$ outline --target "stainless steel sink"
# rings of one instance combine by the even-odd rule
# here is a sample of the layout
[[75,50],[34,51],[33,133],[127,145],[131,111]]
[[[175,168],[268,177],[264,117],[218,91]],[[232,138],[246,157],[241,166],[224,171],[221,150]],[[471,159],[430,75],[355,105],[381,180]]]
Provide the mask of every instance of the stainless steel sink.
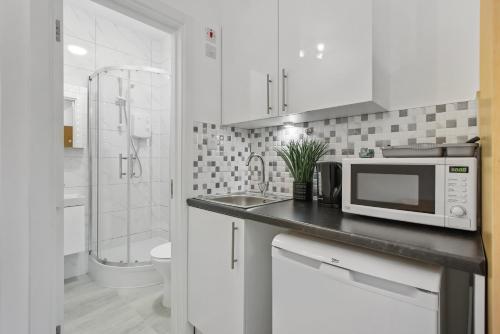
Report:
[[204,197],[202,199],[207,201],[214,202],[221,204],[243,208],[250,208],[277,202],[288,200],[291,198],[287,197],[271,195],[265,195],[263,196],[259,194],[249,193],[236,193],[232,194],[218,196]]

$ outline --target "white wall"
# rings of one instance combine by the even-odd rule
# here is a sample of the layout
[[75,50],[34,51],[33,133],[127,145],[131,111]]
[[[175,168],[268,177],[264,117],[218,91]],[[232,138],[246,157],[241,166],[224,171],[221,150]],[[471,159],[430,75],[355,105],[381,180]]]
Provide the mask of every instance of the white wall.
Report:
[[[1,97],[0,142],[1,146],[0,159],[0,189],[1,193],[0,212],[0,224],[2,232],[0,236],[0,333],[28,333],[29,327],[28,317],[29,311],[29,229],[30,225],[29,210],[29,181],[26,179],[30,172],[29,143],[28,137],[23,138],[13,147],[12,140],[19,133],[24,133],[29,119],[29,100],[22,97],[22,92],[26,92],[28,76],[30,72],[28,66],[29,58],[26,51],[29,46],[30,37],[29,28],[29,1],[17,1],[13,0],[0,2],[1,69]],[[17,250],[15,258],[11,255],[13,248]],[[19,180],[20,176],[24,176],[24,180]]]
[[[192,146],[192,129],[195,120],[220,124],[220,33],[218,35],[217,49],[218,57],[216,61],[205,56],[204,51],[205,43],[204,28],[208,26],[220,32],[219,23],[217,3],[198,0],[137,0],[145,5],[153,8],[157,6],[162,9],[160,13],[166,16],[173,16],[184,24],[183,33],[184,38],[182,47],[184,52],[182,61],[184,73],[181,84],[183,89],[183,113],[181,119],[176,120],[178,131],[182,126],[182,143],[176,147],[181,149],[182,161],[178,161],[174,167],[177,172],[182,171],[182,179],[174,179],[174,193],[176,197],[175,218],[171,225],[171,236],[173,245],[172,254],[174,259],[172,263],[172,304],[177,306],[172,309],[172,333],[189,334],[193,332],[192,328],[187,322],[187,208],[185,200],[190,196],[191,192],[193,179],[191,170],[193,153]],[[172,8],[178,12],[172,12]],[[156,19],[161,20],[161,16]]]
[[[191,28],[193,29],[187,41],[192,52],[189,56],[189,63],[187,64],[193,91],[190,95],[192,106],[192,116],[194,120],[199,121],[220,124],[221,119],[221,38],[219,9],[219,1],[199,0],[159,0],[164,4],[172,7],[189,16],[193,19]],[[205,27],[209,27],[216,30],[217,36],[217,59],[209,58],[205,56]]]

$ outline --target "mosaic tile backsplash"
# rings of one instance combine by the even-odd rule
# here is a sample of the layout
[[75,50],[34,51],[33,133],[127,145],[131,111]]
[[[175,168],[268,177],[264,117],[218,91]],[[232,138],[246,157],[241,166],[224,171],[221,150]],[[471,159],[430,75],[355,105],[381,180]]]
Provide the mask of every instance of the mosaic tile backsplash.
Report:
[[477,104],[475,100],[455,103],[376,113],[357,116],[337,118],[298,124],[290,128],[280,126],[255,129],[250,130],[226,127],[213,124],[195,122],[193,129],[194,139],[193,184],[193,195],[215,194],[247,190],[258,191],[257,184],[261,178],[261,170],[259,161],[253,161],[248,168],[244,162],[252,151],[263,156],[266,166],[266,178],[269,182],[269,192],[291,194],[293,180],[284,163],[277,155],[274,148],[286,144],[289,140],[309,137],[321,140],[328,144],[328,154],[322,159],[339,161],[344,157],[357,157],[361,148],[375,148],[375,156],[382,156],[380,147],[391,145],[403,145],[419,143],[459,143],[478,135],[477,118]]
[[246,190],[249,183],[249,170],[245,163],[245,161],[250,153],[250,148],[248,134],[248,130],[224,127],[224,128],[214,124],[195,122],[193,129],[194,139],[194,154],[195,158],[193,162],[193,191],[195,195],[204,195],[233,192]]

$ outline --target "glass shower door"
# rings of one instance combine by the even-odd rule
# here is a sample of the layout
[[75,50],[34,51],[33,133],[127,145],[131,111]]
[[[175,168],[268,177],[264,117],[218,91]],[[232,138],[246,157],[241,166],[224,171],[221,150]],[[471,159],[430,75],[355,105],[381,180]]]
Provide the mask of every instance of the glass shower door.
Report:
[[129,218],[129,226],[130,262],[138,264],[150,261],[150,251],[156,245],[152,245],[152,165],[151,161],[153,140],[152,135],[152,106],[151,73],[140,73],[131,71],[132,81],[130,87],[130,100],[128,113],[130,118],[130,149],[131,169],[129,193],[130,193]]
[[150,250],[168,240],[169,177],[168,173],[169,135],[168,122],[163,121],[168,118],[169,110],[167,106],[170,102],[169,87],[170,78],[160,70],[150,68],[144,69],[132,69],[124,67],[103,69],[95,73],[89,81],[89,115],[91,192],[91,235],[90,248],[93,255],[99,262],[111,265],[137,265],[150,263]]
[[97,257],[101,262],[113,264],[129,264],[129,238],[130,168],[131,160],[129,139],[130,135],[127,117],[129,94],[129,71],[111,70],[98,74],[97,79],[97,91],[95,132],[96,140],[94,147],[96,147],[94,166],[96,187],[96,223]]

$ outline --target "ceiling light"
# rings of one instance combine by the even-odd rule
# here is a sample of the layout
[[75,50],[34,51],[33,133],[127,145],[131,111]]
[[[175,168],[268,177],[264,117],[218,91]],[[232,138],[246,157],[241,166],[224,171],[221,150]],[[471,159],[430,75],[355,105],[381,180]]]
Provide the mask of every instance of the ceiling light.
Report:
[[317,50],[320,52],[324,51],[325,47],[325,44],[321,43],[317,44]]
[[299,50],[299,57],[302,58],[305,56],[305,52],[303,50]]
[[322,59],[323,57],[323,53],[318,53],[317,55],[317,59]]
[[80,46],[71,44],[67,46],[68,51],[71,53],[75,55],[82,56],[86,55],[89,52],[84,48]]
[[292,122],[284,122],[283,125],[284,128],[290,128],[294,127],[294,123]]

